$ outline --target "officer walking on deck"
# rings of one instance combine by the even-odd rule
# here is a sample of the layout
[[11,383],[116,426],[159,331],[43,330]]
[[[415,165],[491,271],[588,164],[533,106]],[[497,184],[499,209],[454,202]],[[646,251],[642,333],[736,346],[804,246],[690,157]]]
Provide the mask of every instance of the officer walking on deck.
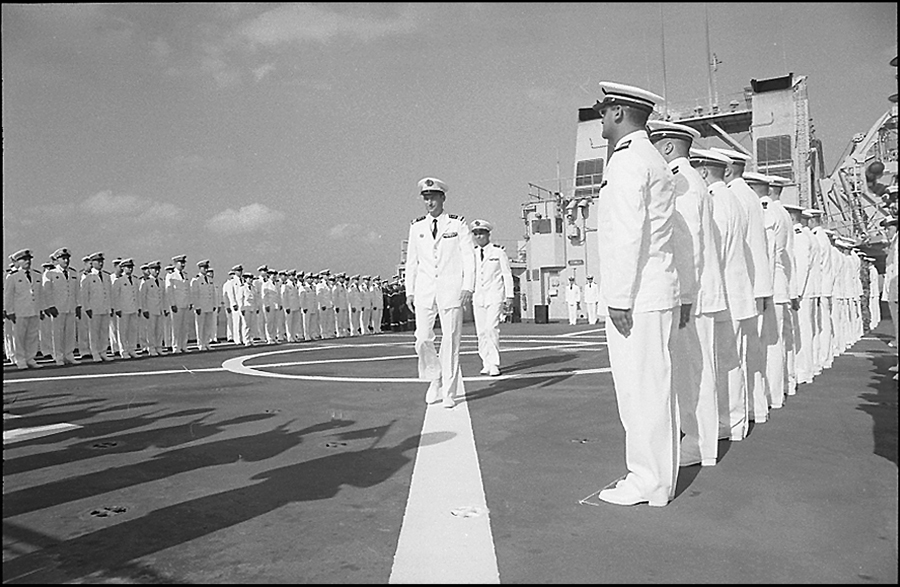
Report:
[[499,345],[501,316],[506,314],[513,305],[513,282],[508,257],[502,247],[490,242],[492,227],[490,222],[483,220],[474,220],[470,227],[475,246],[476,256],[475,288],[472,297],[473,311],[478,342],[478,350],[483,366],[481,373],[493,376],[500,376],[500,352]]
[[600,82],[605,97],[595,105],[601,117],[602,135],[612,149],[598,201],[598,221],[599,277],[602,294],[608,305],[608,349],[620,418],[625,432],[625,457],[627,474],[598,493],[599,500],[624,506],[647,502],[652,506],[665,506],[674,495],[677,467],[678,434],[672,385],[670,348],[677,320],[676,309],[679,305],[679,278],[675,262],[674,223],[674,178],[665,161],[650,143],[646,129],[647,118],[662,98],[643,89],[610,82]]
[[584,299],[584,303],[587,311],[588,324],[597,324],[599,320],[601,299],[600,294],[600,287],[594,280],[593,276],[587,275],[587,282],[584,287],[583,295]]
[[[444,408],[453,408],[457,397],[465,397],[465,390],[459,359],[463,310],[471,301],[475,285],[475,258],[471,234],[463,216],[445,213],[444,204],[448,189],[444,181],[427,176],[418,182],[418,190],[424,201],[427,214],[412,221],[409,229],[407,256],[405,270],[406,304],[415,314],[415,346],[418,359],[418,378],[430,381],[425,400],[427,404],[442,401]],[[440,320],[442,335],[439,357],[434,345],[435,335],[434,326],[436,315]]]

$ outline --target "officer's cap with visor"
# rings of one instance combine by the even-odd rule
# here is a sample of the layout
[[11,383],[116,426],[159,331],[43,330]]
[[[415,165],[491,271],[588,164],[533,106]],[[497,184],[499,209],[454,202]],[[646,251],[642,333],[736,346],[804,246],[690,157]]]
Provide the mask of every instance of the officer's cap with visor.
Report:
[[711,150],[727,157],[733,163],[745,164],[750,161],[752,157],[744,153],[735,150],[717,147],[712,147]]
[[53,252],[50,256],[50,260],[56,260],[63,257],[69,258],[71,256],[67,248],[63,247]]
[[763,184],[767,186],[771,184],[771,180],[770,176],[769,176],[755,172],[744,172],[742,176],[748,184]]
[[424,195],[432,193],[437,193],[446,194],[448,191],[448,187],[446,183],[439,179],[432,177],[427,177],[420,180],[417,185],[420,195]]
[[491,223],[485,220],[477,219],[471,223],[471,230],[473,233],[477,231],[484,231],[489,233],[492,232],[493,227]]
[[654,120],[647,123],[648,135],[652,142],[667,138],[673,138],[687,140],[693,142],[701,137],[700,132],[686,125],[659,120]]
[[699,165],[706,166],[715,166],[725,168],[730,162],[729,158],[721,154],[711,150],[696,148],[691,148],[689,154],[691,164],[695,166]]
[[618,105],[627,106],[641,110],[649,114],[654,110],[655,106],[663,101],[662,97],[652,92],[634,86],[613,82],[603,81],[599,83],[603,96],[602,100],[597,101],[593,108],[600,113],[607,108]]

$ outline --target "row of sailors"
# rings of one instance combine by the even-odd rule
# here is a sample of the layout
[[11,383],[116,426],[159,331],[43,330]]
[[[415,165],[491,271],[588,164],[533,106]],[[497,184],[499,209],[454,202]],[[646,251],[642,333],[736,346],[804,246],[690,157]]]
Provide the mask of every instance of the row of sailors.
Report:
[[[833,359],[863,336],[862,303],[878,314],[877,271],[867,300],[861,299],[863,259],[857,244],[822,226],[822,212],[781,203],[779,197],[788,180],[745,170],[751,157],[731,149],[702,149],[691,147],[700,133],[684,125],[660,121],[648,122],[649,138],[667,162],[676,184],[676,248],[687,253],[676,256],[683,312],[686,306],[691,314],[691,329],[679,330],[672,354],[673,377],[684,436],[681,446],[681,464],[715,465],[718,438],[740,441],[748,434],[749,422],[766,423],[770,409],[778,409],[798,388],[832,365]],[[884,295],[896,307],[897,294],[896,260],[889,266]],[[866,271],[875,271],[870,257]]]
[[4,287],[4,351],[19,369],[38,368],[36,354],[51,355],[57,365],[77,364],[76,349],[84,360],[89,354],[94,362],[111,361],[116,353],[123,359],[138,357],[138,348],[156,357],[168,346],[174,354],[187,352],[188,337],[193,333],[199,350],[208,350],[217,339],[217,313],[225,309],[228,341],[248,345],[258,341],[274,343],[379,333],[384,305],[381,280],[375,277],[323,272],[273,271],[264,266],[259,268],[259,278],[244,273],[241,266],[234,267],[222,287],[214,283],[214,273],[208,260],[198,261],[198,275],[190,277],[185,273],[186,255],[175,256],[164,277],[160,276],[161,264],[158,260],[141,266],[142,275],[135,278],[133,259],[115,259],[113,274],[103,270],[105,257],[101,251],[83,258],[84,268],[79,272],[69,266],[71,255],[65,247],[54,252],[42,272],[31,268],[32,252],[25,248],[10,257],[16,267],[8,269]]

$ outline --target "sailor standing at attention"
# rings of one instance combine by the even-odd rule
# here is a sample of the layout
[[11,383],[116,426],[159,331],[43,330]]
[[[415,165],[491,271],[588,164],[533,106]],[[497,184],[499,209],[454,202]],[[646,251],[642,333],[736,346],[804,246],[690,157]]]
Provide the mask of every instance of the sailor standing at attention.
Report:
[[[418,359],[418,378],[430,381],[425,400],[427,404],[442,401],[444,408],[454,408],[456,397],[464,397],[465,391],[459,360],[463,310],[471,301],[475,285],[475,258],[472,238],[464,217],[444,212],[444,204],[448,189],[444,181],[427,176],[418,182],[419,192],[424,202],[427,214],[412,221],[409,229],[407,257],[405,269],[406,304],[415,314],[415,346]],[[442,335],[439,356],[434,345],[435,336],[434,326],[436,315],[440,320]]]
[[470,226],[475,246],[476,261],[475,286],[472,299],[479,354],[483,364],[481,374],[500,376],[500,352],[499,348],[500,326],[500,319],[513,305],[513,282],[507,254],[502,248],[490,242],[492,226],[487,220],[474,220]]
[[190,281],[190,305],[193,309],[195,314],[195,327],[197,338],[197,344],[200,350],[210,350],[210,342],[216,323],[217,294],[215,285],[209,277],[209,268],[210,262],[207,258],[197,263],[199,273]]
[[186,262],[186,255],[179,255],[172,258],[174,269],[166,278],[166,299],[171,304],[172,320],[173,353],[183,353],[187,352],[189,310],[190,300],[190,285],[184,270]]
[[577,324],[578,310],[580,306],[582,293],[580,288],[575,281],[575,276],[569,276],[568,281],[568,285],[565,290],[564,299],[567,305],[569,325],[573,325]]
[[768,409],[760,410],[761,405],[768,402],[765,398],[766,353],[760,337],[765,311],[772,302],[773,290],[762,207],[756,194],[742,177],[745,169],[751,159],[750,155],[729,149],[713,148],[712,150],[724,155],[730,159],[725,175],[728,188],[732,191],[741,203],[747,219],[747,237],[746,242],[749,253],[748,261],[757,308],[756,328],[748,329],[745,362],[748,398],[751,408],[751,419],[758,423],[767,422]]
[[[48,358],[52,356],[53,350],[53,330],[51,320],[51,314],[43,311],[40,316],[38,354]],[[41,265],[40,278],[42,285],[45,280],[47,273],[55,268],[54,263],[48,261]]]
[[[80,359],[86,359],[90,354],[89,331],[89,318],[80,309],[76,308],[76,343]],[[80,303],[84,301],[82,288],[85,278],[91,271],[90,254],[82,258],[83,265],[77,276],[77,281],[79,292],[79,297]]]
[[139,302],[139,282],[134,278],[133,273],[134,263],[132,258],[122,259],[119,265],[123,274],[112,284],[111,293],[117,321],[117,336],[121,346],[120,355],[123,359],[137,358],[137,347],[138,312],[141,308]]
[[648,501],[651,506],[665,506],[674,495],[678,464],[678,431],[676,425],[676,405],[672,388],[671,347],[680,299],[674,238],[675,204],[674,178],[665,161],[650,142],[646,130],[647,118],[662,98],[643,89],[610,82],[600,82],[605,97],[594,106],[601,116],[602,135],[612,149],[598,201],[598,228],[599,278],[602,294],[608,305],[608,349],[620,418],[625,432],[625,456],[627,475],[598,492],[598,499],[615,504],[628,506]]
[[139,292],[140,300],[139,304],[147,323],[148,351],[149,356],[158,356],[165,345],[165,321],[168,305],[165,299],[165,285],[159,278],[161,266],[161,262],[157,260],[148,264],[149,272],[149,278],[140,284]]
[[746,343],[746,329],[755,327],[756,303],[753,293],[745,243],[747,223],[743,208],[734,193],[725,185],[724,175],[730,160],[719,153],[701,149],[691,149],[690,162],[706,183],[713,200],[713,219],[718,236],[719,252],[722,263],[727,309],[715,315],[715,351],[717,379],[716,388],[719,413],[719,438],[740,441],[745,437],[748,429],[749,410],[743,360]]
[[[744,172],[742,177],[757,197],[763,210],[763,222],[766,233],[768,272],[773,285],[773,298],[766,306],[761,316],[759,329],[760,341],[765,358],[766,370],[762,388],[757,389],[752,401],[754,414],[767,414],[770,407],[782,408],[784,398],[783,376],[784,362],[782,354],[783,348],[779,328],[783,325],[777,314],[780,304],[789,302],[784,272],[778,270],[778,258],[783,254],[786,244],[785,226],[778,224],[779,217],[776,213],[769,195],[771,181],[768,176],[754,172]],[[775,302],[777,281],[779,291],[777,295],[779,301]],[[757,418],[757,422],[765,421]]]
[[689,159],[691,144],[701,136],[698,131],[685,125],[652,120],[648,125],[650,140],[666,161],[675,178],[676,227],[682,227],[675,235],[690,254],[678,256],[682,310],[690,310],[688,315],[681,315],[672,352],[673,368],[673,384],[680,414],[680,427],[684,434],[680,444],[679,466],[715,466],[718,454],[718,404],[716,392],[715,319],[727,310],[723,271],[713,214],[712,196],[699,172],[691,166]]
[[90,321],[90,347],[94,362],[113,361],[113,357],[106,353],[110,343],[109,332],[109,324],[112,311],[111,279],[109,274],[102,269],[105,259],[103,252],[95,252],[90,258],[92,269],[82,282],[82,298],[84,310]]
[[16,269],[6,276],[4,286],[4,315],[13,324],[14,338],[14,361],[18,369],[22,370],[30,368],[36,369],[42,367],[35,360],[37,354],[40,323],[43,307],[41,273],[32,269],[31,265],[33,256],[30,249],[23,249],[13,254],[10,258],[16,265]]
[[588,275],[583,294],[584,296],[584,301],[587,311],[588,323],[593,325],[598,323],[599,317],[599,305],[601,301],[599,285],[594,282],[593,276]]
[[47,272],[42,283],[44,300],[45,305],[49,306],[48,311],[52,317],[52,327],[53,355],[56,365],[78,364],[74,356],[76,341],[76,313],[80,316],[81,309],[80,300],[80,289],[78,272],[69,267],[70,254],[67,248],[59,248],[50,257],[56,264],[55,268]]

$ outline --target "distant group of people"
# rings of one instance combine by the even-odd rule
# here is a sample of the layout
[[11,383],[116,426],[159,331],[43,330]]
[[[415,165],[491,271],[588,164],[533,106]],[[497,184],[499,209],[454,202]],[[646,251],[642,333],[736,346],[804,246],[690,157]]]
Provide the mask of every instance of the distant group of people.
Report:
[[[673,498],[679,466],[714,466],[718,459],[718,440],[740,441],[747,437],[751,422],[762,425],[802,384],[808,383],[864,333],[863,305],[877,324],[879,292],[877,273],[869,279],[869,297],[863,298],[861,274],[875,269],[855,244],[821,225],[821,211],[780,203],[780,193],[789,180],[746,170],[752,157],[736,150],[693,148],[701,134],[687,125],[648,119],[661,98],[641,88],[602,81],[603,99],[595,105],[610,152],[597,206],[599,254],[599,309],[606,317],[609,356],[620,416],[625,432],[626,474],[599,492],[598,499],[614,504],[664,506]],[[897,308],[896,216],[883,222],[891,238],[883,297],[891,309],[896,344]]]
[[29,248],[13,253],[4,284],[4,353],[19,369],[38,368],[37,355],[52,356],[56,365],[76,364],[86,359],[99,362],[164,354],[188,352],[189,337],[195,341],[197,350],[210,350],[210,344],[218,340],[218,314],[224,311],[227,340],[241,345],[272,344],[381,333],[386,304],[395,288],[375,276],[348,275],[325,270],[316,273],[258,267],[258,275],[245,273],[241,264],[232,268],[225,283],[217,285],[209,259],[197,262],[197,275],[186,274],[187,255],[176,255],[164,271],[160,260],[140,265],[141,274],[136,276],[134,259],[114,259],[112,272],[104,270],[105,256],[101,251],[84,257],[81,271],[70,267],[71,254],[66,247],[54,251],[41,270],[32,267],[33,254]]

